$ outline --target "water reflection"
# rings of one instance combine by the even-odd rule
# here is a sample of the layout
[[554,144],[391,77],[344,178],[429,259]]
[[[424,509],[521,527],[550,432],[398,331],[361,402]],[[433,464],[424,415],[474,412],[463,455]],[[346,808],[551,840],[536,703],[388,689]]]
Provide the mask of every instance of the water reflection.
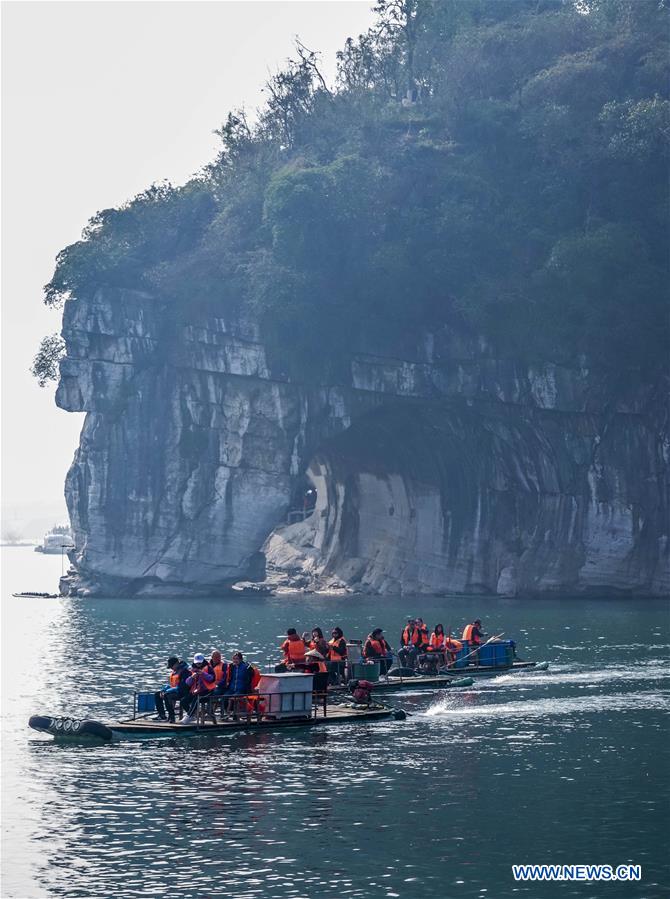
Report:
[[[664,864],[657,834],[667,832],[667,783],[657,776],[667,763],[668,633],[658,627],[660,604],[547,600],[543,602],[446,600],[296,598],[211,601],[14,600],[3,591],[5,638],[3,715],[5,772],[4,818],[12,851],[5,850],[5,897],[295,897],[537,897],[537,887],[511,882],[513,861],[640,863],[645,868],[643,884],[607,884],[607,897],[662,895]],[[505,675],[461,692],[395,694],[389,700],[413,713],[404,721],[317,731],[265,732],[94,746],[58,745],[26,730],[30,712],[59,711],[109,718],[128,713],[130,690],[163,682],[167,654],[240,648],[258,663],[273,655],[285,626],[341,625],[346,633],[363,635],[379,621],[391,630],[415,610],[430,620],[468,621],[475,610],[512,634],[526,633],[520,653],[557,662],[547,673]],[[560,896],[605,895],[582,885],[561,884]],[[580,626],[566,625],[566,607],[579,615]],[[30,557],[30,586],[36,589],[34,560]]]

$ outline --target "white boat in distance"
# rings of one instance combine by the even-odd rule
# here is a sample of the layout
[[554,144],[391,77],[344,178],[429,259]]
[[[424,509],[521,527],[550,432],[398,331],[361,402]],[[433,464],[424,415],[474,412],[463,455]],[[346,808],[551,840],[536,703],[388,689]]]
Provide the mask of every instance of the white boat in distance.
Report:
[[42,545],[35,546],[35,551],[47,554],[60,554],[74,547],[71,536],[66,533],[49,532],[44,536]]

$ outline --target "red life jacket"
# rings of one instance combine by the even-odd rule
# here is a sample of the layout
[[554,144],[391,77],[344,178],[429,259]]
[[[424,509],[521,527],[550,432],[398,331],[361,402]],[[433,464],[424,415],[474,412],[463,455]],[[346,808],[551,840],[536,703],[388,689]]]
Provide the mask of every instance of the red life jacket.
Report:
[[[364,648],[364,655],[368,658],[368,654],[372,658],[382,658],[386,656],[389,651],[389,646],[383,637],[378,640],[369,637]],[[372,654],[368,653],[371,648]]]
[[[210,691],[214,690],[216,686],[216,681],[214,676],[210,682],[203,677],[196,677],[190,687],[191,694],[198,694],[203,695],[202,690]],[[208,673],[214,675],[213,669],[209,663],[205,663],[201,668],[195,668],[190,670],[192,675],[197,674]]]
[[333,638],[328,641],[329,648],[329,659],[335,662],[344,661],[346,657],[346,643],[343,649],[344,655],[339,650],[341,647],[341,642],[344,638]]
[[422,631],[417,627],[412,628],[410,634],[410,626],[408,625],[403,629],[402,640],[403,646],[415,645],[419,645],[423,642],[422,635]]
[[215,678],[215,686],[224,685],[228,685],[230,678],[230,666],[223,661],[215,666],[214,665],[213,671]]
[[285,655],[286,659],[294,664],[303,664],[305,661],[305,656],[306,648],[304,643],[301,638],[296,635],[292,635],[284,641],[281,648]]
[[472,633],[475,631],[476,627],[474,623],[472,623],[465,626],[462,636],[463,640],[476,644],[481,643],[481,639],[479,635]]

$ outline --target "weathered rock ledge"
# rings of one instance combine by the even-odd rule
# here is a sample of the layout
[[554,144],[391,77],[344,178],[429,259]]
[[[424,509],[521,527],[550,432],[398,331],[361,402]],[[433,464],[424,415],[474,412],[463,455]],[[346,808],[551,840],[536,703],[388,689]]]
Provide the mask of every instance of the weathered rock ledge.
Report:
[[[62,327],[67,347],[56,401],[63,409],[88,412],[65,489],[77,547],[71,557],[75,571],[64,580],[63,590],[114,595],[220,594],[236,582],[249,580],[278,588],[332,591],[531,594],[549,591],[667,595],[670,591],[667,384],[649,384],[633,372],[611,375],[549,364],[530,367],[500,358],[483,342],[448,329],[428,335],[413,350],[374,347],[351,355],[347,375],[337,385],[289,382],[278,364],[271,365],[253,323],[218,319],[176,323],[160,299],[137,291],[99,290],[93,297],[68,300]],[[298,504],[307,478],[317,489],[316,509],[304,520],[287,525],[287,513]]]

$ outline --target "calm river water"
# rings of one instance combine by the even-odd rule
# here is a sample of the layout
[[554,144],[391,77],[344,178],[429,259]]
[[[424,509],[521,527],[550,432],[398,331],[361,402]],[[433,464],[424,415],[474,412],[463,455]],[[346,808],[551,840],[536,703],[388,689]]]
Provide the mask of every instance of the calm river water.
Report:
[[[192,600],[36,600],[11,598],[11,591],[54,589],[62,561],[17,548],[4,550],[2,609],[3,897],[132,897],[270,899],[277,897],[441,897],[657,897],[669,894],[669,636],[667,603],[650,600],[416,598],[304,598]],[[391,702],[414,712],[406,721],[318,730],[235,735],[94,746],[58,745],[26,728],[31,712],[60,712],[106,720],[129,713],[132,689],[163,683],[167,655],[240,648],[260,664],[273,654],[286,627],[341,626],[349,637],[363,637],[378,622],[394,642],[408,613],[457,628],[477,614],[488,632],[517,638],[519,655],[552,662],[549,672],[503,675],[456,694],[394,694]],[[514,883],[512,863],[641,864],[641,883]]]

